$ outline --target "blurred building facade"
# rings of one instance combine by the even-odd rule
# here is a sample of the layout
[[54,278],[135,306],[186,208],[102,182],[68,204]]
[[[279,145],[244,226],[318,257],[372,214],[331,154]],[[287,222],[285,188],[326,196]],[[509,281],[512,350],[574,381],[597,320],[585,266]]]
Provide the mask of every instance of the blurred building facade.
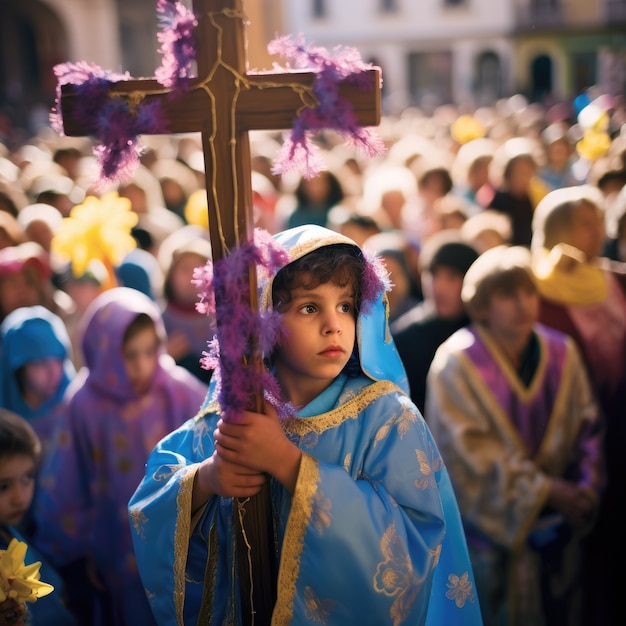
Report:
[[389,113],[412,104],[419,106],[450,103],[480,106],[490,103],[495,99],[521,93],[533,100],[561,101],[570,99],[594,85],[610,95],[624,94],[626,87],[626,0],[341,0],[290,0],[284,3],[286,29],[292,33],[304,32],[309,39],[322,46],[349,45],[359,49],[363,57],[380,65],[383,71],[385,108]]
[[[395,113],[407,106],[432,106],[448,103],[478,107],[519,92],[533,100],[564,101],[594,85],[610,95],[624,94],[626,83],[626,0],[244,0],[244,9],[248,17],[248,55],[251,68],[270,69],[272,61],[266,50],[267,43],[277,35],[303,33],[309,42],[329,48],[339,45],[357,47],[363,58],[383,67],[383,112]],[[46,119],[57,82],[52,69],[59,62],[84,60],[114,71],[127,71],[135,77],[151,76],[159,63],[157,32],[156,0],[1,0],[0,5],[0,110],[8,111],[20,123],[34,125]]]

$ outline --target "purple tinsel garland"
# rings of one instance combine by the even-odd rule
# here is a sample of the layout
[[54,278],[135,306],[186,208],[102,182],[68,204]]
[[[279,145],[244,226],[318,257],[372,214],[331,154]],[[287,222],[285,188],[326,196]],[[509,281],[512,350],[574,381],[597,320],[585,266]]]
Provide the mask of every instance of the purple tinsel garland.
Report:
[[[250,399],[262,394],[269,403],[275,407],[281,419],[293,414],[294,406],[281,402],[279,385],[272,373],[242,364],[242,355],[250,356],[254,347],[252,341],[257,341],[256,349],[260,354],[269,355],[284,337],[280,314],[275,311],[253,311],[248,303],[249,292],[248,269],[255,266],[259,277],[267,279],[290,262],[288,253],[275,241],[269,232],[256,227],[253,241],[240,245],[227,256],[214,264],[210,261],[194,270],[193,284],[199,288],[200,301],[195,305],[198,312],[229,322],[216,327],[214,339],[208,343],[209,351],[203,353],[202,366],[213,371],[217,386],[218,400],[227,421],[237,421],[245,410],[250,408]],[[391,288],[387,271],[380,257],[365,252],[362,282],[361,313],[366,314],[380,295]]]
[[198,23],[195,15],[180,3],[169,0],[158,0],[157,11],[159,22],[162,27],[161,32],[156,36],[161,44],[159,51],[163,56],[162,63],[155,73],[156,79],[165,87],[184,90],[188,88],[191,68],[196,54],[193,32]]
[[291,171],[302,171],[304,178],[311,178],[318,174],[322,166],[316,146],[310,142],[310,135],[323,129],[335,130],[370,157],[378,156],[384,152],[385,146],[381,138],[371,130],[358,126],[351,104],[339,96],[339,85],[344,81],[365,89],[365,71],[374,68],[371,64],[364,63],[356,49],[347,47],[336,47],[332,54],[323,48],[305,45],[303,34],[295,37],[289,35],[273,40],[268,46],[269,54],[278,54],[284,58],[292,60],[296,69],[309,69],[317,73],[314,90],[319,103],[316,107],[304,109],[294,123],[292,130],[284,142],[272,170],[275,175]]
[[214,267],[211,261],[194,270],[193,284],[200,289],[200,300],[196,306],[198,311],[229,322],[217,326],[215,336],[209,344],[209,351],[203,353],[202,365],[207,369],[212,369],[217,383],[218,399],[227,421],[237,421],[245,410],[250,408],[250,400],[261,393],[277,410],[281,418],[294,412],[289,405],[280,402],[280,391],[275,377],[264,368],[256,368],[241,362],[244,356],[250,357],[254,350],[261,354],[269,354],[282,337],[280,314],[274,311],[253,311],[249,304],[249,267],[256,267],[259,275],[272,275],[289,261],[287,252],[275,241],[267,231],[255,229],[253,241],[242,244],[232,251],[227,257],[216,262]]

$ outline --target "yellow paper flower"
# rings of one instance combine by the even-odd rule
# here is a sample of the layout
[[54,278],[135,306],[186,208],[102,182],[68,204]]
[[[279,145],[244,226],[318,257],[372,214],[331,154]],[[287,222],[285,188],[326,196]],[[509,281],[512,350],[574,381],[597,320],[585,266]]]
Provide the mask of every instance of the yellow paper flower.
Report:
[[198,189],[190,195],[187,202],[184,211],[185,220],[190,224],[196,225],[207,229],[209,228],[208,217],[208,204],[207,195],[205,189]]
[[39,598],[49,594],[54,590],[53,586],[40,580],[39,570],[41,565],[40,560],[27,566],[24,561],[27,550],[27,544],[13,538],[6,550],[0,550],[0,602],[13,598],[17,603],[29,602],[33,603]]
[[482,123],[472,116],[465,114],[458,117],[452,124],[450,128],[450,134],[454,140],[461,144],[465,144],[472,140],[485,137],[486,130]]
[[611,138],[606,132],[595,130],[591,128],[584,132],[583,137],[577,142],[576,149],[579,155],[590,161],[594,161],[607,154],[611,146]]
[[131,228],[137,224],[138,216],[132,210],[130,200],[119,196],[117,192],[104,193],[100,198],[92,196],[86,197],[83,203],[74,207],[71,211],[69,217],[64,218],[52,241],[52,252],[70,261],[73,275],[81,277],[87,269],[89,262],[95,259],[101,261],[110,272],[110,279],[114,284],[113,267],[121,262],[124,256],[136,247],[136,241],[131,234]]

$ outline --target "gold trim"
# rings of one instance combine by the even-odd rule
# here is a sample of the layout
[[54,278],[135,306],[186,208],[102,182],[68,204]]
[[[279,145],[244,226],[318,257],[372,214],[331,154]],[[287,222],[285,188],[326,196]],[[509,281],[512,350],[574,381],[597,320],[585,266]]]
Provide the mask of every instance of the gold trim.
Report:
[[295,417],[285,420],[284,428],[287,433],[303,436],[314,433],[319,435],[327,430],[338,426],[348,419],[356,419],[361,412],[375,400],[384,395],[394,392],[405,393],[394,383],[387,380],[382,380],[370,384],[353,398],[334,410],[312,417]]
[[310,522],[313,508],[312,504],[318,490],[320,480],[318,460],[303,452],[298,478],[294,492],[291,509],[285,531],[277,585],[278,589],[278,596],[271,622],[272,626],[279,626],[289,624],[293,618],[293,606],[296,593],[296,581],[299,577],[300,559],[307,528]]
[[183,612],[185,596],[186,565],[191,527],[191,508],[194,480],[198,465],[194,465],[180,480],[180,487],[177,499],[177,518],[174,536],[174,561],[173,565],[174,587],[174,599],[177,623],[180,626],[184,626]]

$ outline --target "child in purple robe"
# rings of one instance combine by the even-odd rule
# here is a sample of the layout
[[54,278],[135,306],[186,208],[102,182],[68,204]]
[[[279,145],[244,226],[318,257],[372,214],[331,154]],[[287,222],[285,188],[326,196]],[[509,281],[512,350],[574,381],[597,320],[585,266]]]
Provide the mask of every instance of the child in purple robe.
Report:
[[92,623],[110,626],[148,626],[155,623],[136,567],[127,515],[127,502],[143,476],[148,455],[158,441],[198,411],[207,390],[206,385],[174,362],[165,352],[166,335],[160,311],[156,303],[136,289],[118,287],[106,291],[96,298],[86,311],[82,326],[82,348],[85,365],[68,389],[65,419],[46,461],[36,512],[38,522],[37,543],[50,557],[54,564],[75,576],[77,571],[83,572],[83,584],[87,577],[106,599],[97,610]]
[[539,295],[531,267],[530,251],[524,247],[503,245],[487,250],[471,265],[463,280],[462,297],[473,323],[455,332],[438,348],[428,374],[425,415],[451,475],[466,533],[485,626],[537,624],[581,624],[581,541],[593,526],[604,482],[601,418],[580,353],[571,337],[538,323]]

